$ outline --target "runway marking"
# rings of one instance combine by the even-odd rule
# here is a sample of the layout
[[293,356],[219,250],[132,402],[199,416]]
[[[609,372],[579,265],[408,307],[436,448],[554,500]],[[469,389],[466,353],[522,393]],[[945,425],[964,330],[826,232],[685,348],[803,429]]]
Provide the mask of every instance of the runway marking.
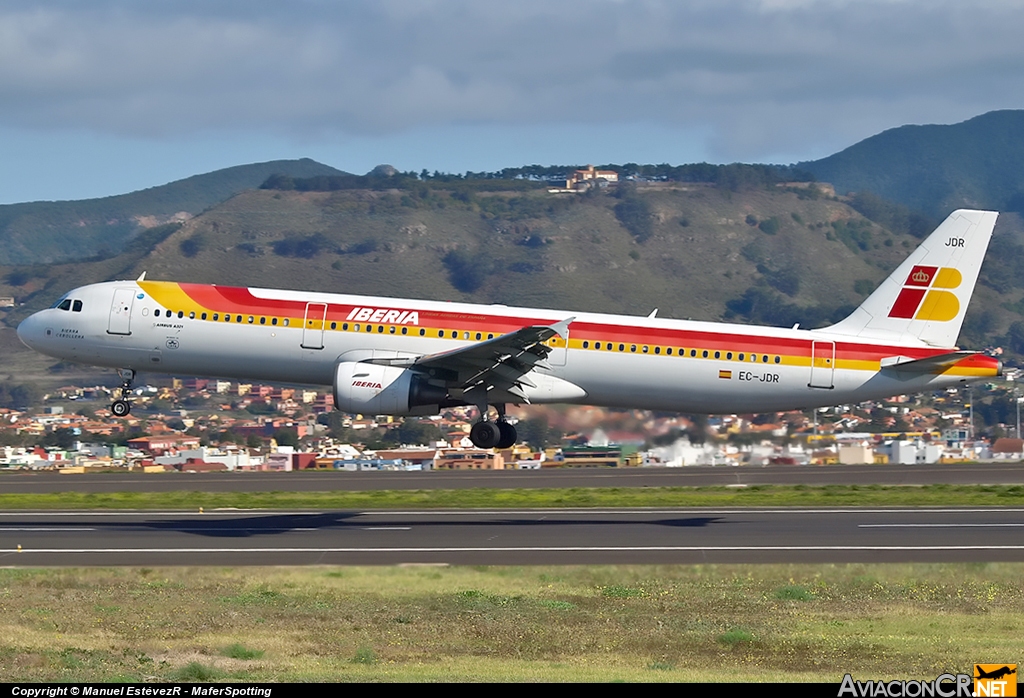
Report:
[[373,531],[386,531],[407,530],[411,530],[411,526],[380,526],[376,527],[363,527],[362,530]]
[[33,532],[37,531],[42,532],[66,532],[89,531],[96,531],[96,528],[88,527],[0,527],[0,532],[24,532],[28,531]]
[[917,523],[885,523],[881,524],[858,524],[858,528],[975,528],[998,527],[1024,527],[1024,523]]
[[689,552],[750,552],[771,551],[775,552],[856,551],[1024,551],[1024,545],[929,545],[913,546],[829,545],[812,546],[566,546],[454,547],[283,547],[221,548],[24,548],[20,551],[9,549],[0,553],[15,554],[98,554],[144,553],[165,554],[183,553],[192,554],[255,553],[452,553],[479,552]]

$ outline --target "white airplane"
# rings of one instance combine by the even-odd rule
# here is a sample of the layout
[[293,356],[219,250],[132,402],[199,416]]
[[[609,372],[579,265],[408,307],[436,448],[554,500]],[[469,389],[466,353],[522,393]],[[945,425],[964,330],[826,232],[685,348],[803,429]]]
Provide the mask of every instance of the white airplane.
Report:
[[[804,330],[589,313],[155,281],[115,281],[78,287],[19,324],[18,335],[26,345],[45,354],[75,362],[117,368],[123,381],[121,395],[110,407],[116,416],[129,414],[132,380],[139,371],[333,386],[335,406],[344,412],[380,415],[427,415],[449,406],[472,405],[480,410],[470,438],[479,448],[507,447],[516,442],[516,429],[504,419],[507,403],[567,403],[699,413],[749,413],[829,406],[953,386],[1002,374],[997,359],[955,346],[997,216],[995,212],[959,210],[950,215],[847,319],[824,329]],[[498,418],[489,420],[489,407],[494,407]]]

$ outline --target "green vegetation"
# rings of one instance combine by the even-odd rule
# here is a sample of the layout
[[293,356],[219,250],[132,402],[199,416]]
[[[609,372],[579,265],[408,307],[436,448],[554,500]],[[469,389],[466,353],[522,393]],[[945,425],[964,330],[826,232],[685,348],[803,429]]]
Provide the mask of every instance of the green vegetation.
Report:
[[233,643],[223,649],[223,656],[234,659],[247,660],[259,659],[263,657],[266,651],[262,650],[256,650],[250,649],[239,643]]
[[[385,490],[358,492],[272,492],[226,493],[176,491],[163,493],[128,492],[110,493],[0,494],[0,509],[181,509],[185,510],[227,508],[258,509],[303,508],[321,509],[436,508],[572,507],[689,506],[726,507],[765,506],[1016,506],[1024,504],[1024,486],[952,485],[911,486],[837,485],[815,487],[799,486],[701,487],[518,489],[475,488],[454,490]],[[170,474],[155,477],[176,477]]]
[[[5,624],[0,640],[0,672],[9,682],[95,681],[645,681],[838,681],[847,671],[860,678],[933,678],[944,671],[967,671],[980,658],[1014,661],[1024,629],[1024,566],[1007,564],[698,565],[529,567],[365,567],[0,569],[0,608]],[[792,599],[778,593],[789,588],[806,590],[806,598]],[[237,603],[242,598],[259,598],[259,603]]]

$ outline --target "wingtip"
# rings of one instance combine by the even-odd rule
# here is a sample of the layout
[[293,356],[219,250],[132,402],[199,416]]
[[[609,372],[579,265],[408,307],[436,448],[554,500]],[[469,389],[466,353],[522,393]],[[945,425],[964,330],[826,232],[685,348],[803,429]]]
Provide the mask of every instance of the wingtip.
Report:
[[559,336],[563,339],[567,339],[568,336],[569,326],[576,318],[573,316],[554,324],[550,325],[549,328],[555,332]]

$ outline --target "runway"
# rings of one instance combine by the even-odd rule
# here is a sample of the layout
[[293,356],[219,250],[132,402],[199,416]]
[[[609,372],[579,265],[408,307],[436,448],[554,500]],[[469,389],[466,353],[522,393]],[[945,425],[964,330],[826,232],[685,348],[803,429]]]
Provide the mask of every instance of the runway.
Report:
[[135,492],[204,491],[208,492],[345,491],[487,488],[654,487],[752,485],[883,485],[980,484],[1005,485],[1024,484],[1024,463],[1006,463],[905,465],[818,466],[718,467],[581,469],[555,468],[533,471],[483,471],[365,472],[309,471],[289,472],[169,473],[149,474],[131,473],[63,474],[52,472],[13,472],[0,474],[0,493],[50,493],[70,491],[89,493],[130,491]]
[[202,514],[175,512],[0,512],[0,566],[85,566],[387,564],[473,564],[502,565],[758,563],[1024,561],[1024,508],[944,509],[935,508],[687,509],[670,508],[655,510],[615,509],[560,509],[468,511],[357,511],[317,512],[219,511]]

